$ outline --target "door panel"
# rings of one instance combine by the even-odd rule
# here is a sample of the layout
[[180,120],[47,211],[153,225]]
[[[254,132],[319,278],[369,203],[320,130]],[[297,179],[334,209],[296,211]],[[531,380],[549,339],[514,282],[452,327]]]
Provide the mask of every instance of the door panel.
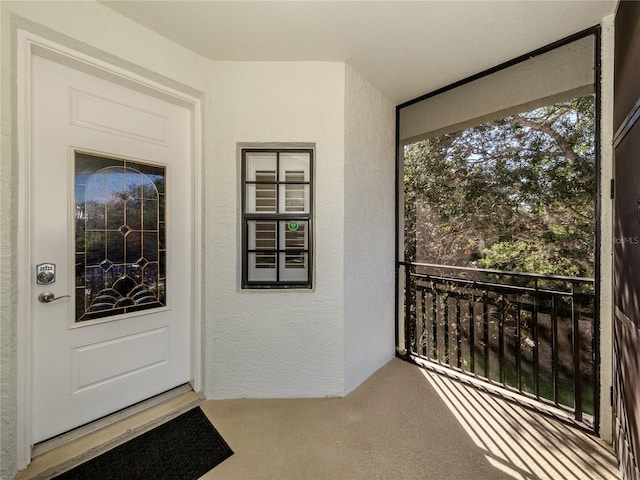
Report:
[[614,247],[615,257],[616,306],[635,323],[640,327],[640,279],[638,275],[638,268],[640,261],[640,122],[635,125],[616,147],[615,152],[616,163],[615,222],[615,243]]
[[613,378],[614,390],[614,446],[624,479],[640,479],[639,463],[640,459],[640,380],[640,279],[638,272],[640,265],[640,123],[639,119],[640,97],[640,3],[624,1],[619,6],[615,19],[616,43],[615,57],[614,126],[618,133],[615,142],[615,250],[614,293],[615,297]]
[[72,384],[71,389],[72,395],[97,386],[109,381],[119,380],[125,376],[134,375],[144,370],[169,363],[169,331],[167,327],[128,335],[118,338],[106,340],[91,344],[71,348],[71,363],[75,369],[71,377]]
[[614,132],[620,128],[640,97],[640,60],[640,42],[639,38],[640,32],[640,2],[634,1],[622,0],[617,11],[615,22],[615,56],[614,91],[615,95],[614,102]]
[[[616,148],[616,182],[615,205],[616,214],[615,247],[615,306],[614,329],[614,384],[615,446],[623,470],[632,469],[636,459],[640,458],[640,398],[638,394],[640,387],[640,278],[637,273],[640,263],[640,122],[636,122]],[[636,478],[634,474],[625,478]]]
[[[192,308],[193,199],[192,132],[190,109],[35,55],[33,66],[33,145],[31,250],[35,264],[55,263],[56,281],[42,286],[34,281],[32,300],[33,442],[42,441],[189,381]],[[46,293],[53,294],[55,301],[43,302],[36,297]]]

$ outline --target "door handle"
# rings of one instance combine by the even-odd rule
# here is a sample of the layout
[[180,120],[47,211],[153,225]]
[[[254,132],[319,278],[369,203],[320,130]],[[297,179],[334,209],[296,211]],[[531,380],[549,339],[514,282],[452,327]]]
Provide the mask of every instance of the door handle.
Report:
[[56,297],[54,293],[48,292],[43,292],[38,296],[38,300],[42,303],[49,303],[63,298],[70,297],[70,295],[64,295],[57,297]]

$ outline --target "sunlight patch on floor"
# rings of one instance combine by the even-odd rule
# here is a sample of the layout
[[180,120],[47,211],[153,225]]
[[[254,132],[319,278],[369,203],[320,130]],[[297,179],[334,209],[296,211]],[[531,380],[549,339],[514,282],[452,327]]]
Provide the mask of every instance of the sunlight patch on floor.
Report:
[[484,451],[487,459],[494,467],[519,480],[530,480],[547,479],[551,480],[616,479],[620,478],[613,454],[604,443],[580,430],[481,391],[433,372],[422,370],[423,374],[436,391],[476,445]]

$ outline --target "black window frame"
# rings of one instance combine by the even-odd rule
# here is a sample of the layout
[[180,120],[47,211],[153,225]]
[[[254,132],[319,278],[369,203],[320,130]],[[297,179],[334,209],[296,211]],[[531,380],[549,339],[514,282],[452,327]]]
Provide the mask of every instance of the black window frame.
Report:
[[[313,247],[314,243],[313,226],[314,198],[314,168],[315,152],[313,148],[292,148],[253,147],[241,149],[241,169],[242,255],[242,289],[313,289]],[[280,229],[276,227],[275,249],[249,249],[249,223],[253,221],[264,221],[275,222],[277,226],[281,222],[305,222],[307,226],[307,243],[306,248],[297,248],[291,249],[281,248],[280,235]],[[280,158],[282,153],[303,153],[309,155],[309,181],[280,181]],[[280,213],[280,185],[309,185],[309,207],[307,212]],[[267,153],[276,154],[276,164],[275,181],[268,181],[248,180],[247,155],[251,153]],[[260,212],[256,213],[248,212],[247,185],[275,185],[276,197],[276,205],[275,212]],[[303,253],[307,255],[307,273],[305,281],[293,280],[281,280],[281,268],[279,259],[281,253]],[[250,254],[275,254],[276,280],[249,280]]]

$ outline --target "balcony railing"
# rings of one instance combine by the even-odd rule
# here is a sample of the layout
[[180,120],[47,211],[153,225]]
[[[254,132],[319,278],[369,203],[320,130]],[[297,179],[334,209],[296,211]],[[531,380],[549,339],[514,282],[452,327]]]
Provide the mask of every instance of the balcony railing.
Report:
[[492,384],[524,398],[531,399],[565,413],[582,426],[594,431],[598,424],[597,332],[594,279],[540,275],[428,264],[402,262],[405,283],[404,328],[405,347],[408,354],[424,363],[447,368]]

